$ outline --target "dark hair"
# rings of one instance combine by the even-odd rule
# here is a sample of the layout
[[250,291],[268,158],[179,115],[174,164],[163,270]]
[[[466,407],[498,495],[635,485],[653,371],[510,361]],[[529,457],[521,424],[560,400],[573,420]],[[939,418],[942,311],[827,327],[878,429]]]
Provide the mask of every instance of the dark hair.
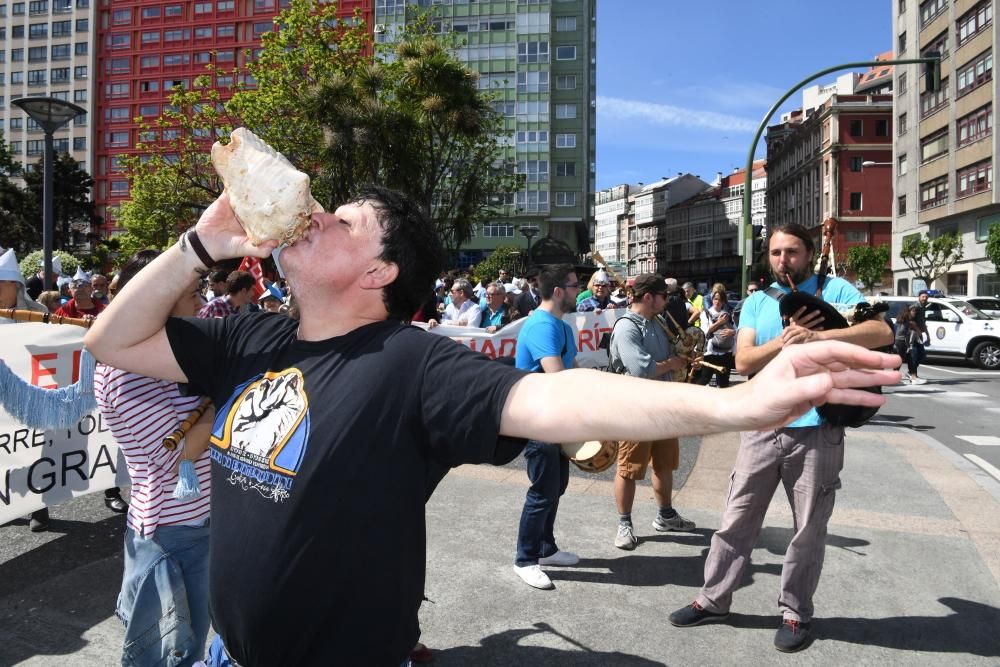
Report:
[[796,223],[786,223],[786,224],[775,226],[771,231],[768,237],[767,249],[769,249],[771,240],[776,233],[788,234],[794,236],[802,241],[807,251],[811,254],[815,254],[815,244],[809,232],[803,225]]
[[161,252],[155,249],[144,249],[132,256],[119,272],[118,281],[116,289],[119,293],[131,279],[142,269],[153,261]]
[[925,289],[918,291],[918,296],[927,295],[929,295],[929,291]]
[[575,270],[570,264],[559,264],[557,265],[546,265],[541,267],[538,275],[539,285],[538,291],[543,300],[549,300],[553,298],[554,290],[557,287],[565,287],[565,283],[567,276]]
[[226,291],[227,295],[233,295],[245,289],[252,289],[256,283],[255,279],[249,272],[236,270],[230,273],[226,280]]
[[428,286],[433,284],[443,265],[442,244],[436,229],[426,213],[407,195],[381,186],[367,185],[359,191],[350,203],[370,203],[375,210],[382,231],[380,260],[397,265],[398,277],[383,289],[383,300],[390,319],[409,321],[425,299]]
[[218,270],[210,273],[208,280],[210,284],[222,283],[226,282],[229,274],[226,270]]

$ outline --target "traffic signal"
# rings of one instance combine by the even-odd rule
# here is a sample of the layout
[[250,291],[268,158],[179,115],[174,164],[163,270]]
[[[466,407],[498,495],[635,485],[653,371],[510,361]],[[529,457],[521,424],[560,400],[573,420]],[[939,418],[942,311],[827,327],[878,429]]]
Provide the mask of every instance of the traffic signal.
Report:
[[933,60],[923,63],[923,69],[925,85],[925,92],[938,92],[940,89],[941,69],[940,65],[941,53],[937,51],[928,51],[921,56]]

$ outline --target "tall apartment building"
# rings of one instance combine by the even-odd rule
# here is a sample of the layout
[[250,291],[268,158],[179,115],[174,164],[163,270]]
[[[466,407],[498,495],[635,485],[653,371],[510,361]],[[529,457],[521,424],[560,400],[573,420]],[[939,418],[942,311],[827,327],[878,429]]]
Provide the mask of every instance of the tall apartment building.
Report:
[[641,186],[622,184],[595,193],[595,205],[594,209],[595,227],[594,249],[609,263],[623,274],[627,246],[623,242],[627,234],[627,223],[634,201],[634,194]]
[[[746,186],[746,168],[736,168],[730,175],[719,177],[720,197],[727,218],[732,228],[738,230],[743,223],[743,197]],[[751,223],[756,234],[766,233],[766,217],[767,181],[766,160],[758,160],[753,163],[750,183],[751,191]]]
[[375,30],[378,41],[393,41],[406,21],[406,11],[415,7],[430,8],[441,31],[456,33],[467,42],[457,50],[457,57],[480,76],[480,89],[496,91],[496,108],[504,115],[505,156],[525,178],[525,186],[507,201],[503,215],[483,226],[460,252],[459,262],[465,266],[477,262],[498,246],[525,243],[516,235],[519,225],[539,225],[540,233],[565,242],[579,255],[588,251],[594,197],[596,116],[596,27],[595,0],[387,0],[375,0]]
[[91,81],[92,77],[91,61],[95,43],[95,33],[91,18],[91,0],[34,0],[26,2],[0,2],[0,116],[2,120],[3,138],[8,144],[14,160],[20,163],[25,171],[29,171],[42,161],[44,150],[44,131],[9,101],[22,97],[47,96],[75,103],[86,111],[54,134],[54,151],[70,153],[83,169],[90,171],[89,130],[93,122]]
[[[1000,277],[983,251],[990,226],[1000,223],[1000,202],[992,185],[994,158],[997,152],[997,138],[992,134],[993,114],[998,92],[992,80],[993,58],[997,43],[992,0],[926,0],[922,2],[897,0],[892,3],[895,56],[908,59],[935,50],[942,54],[940,91],[927,93],[922,68],[917,65],[898,66],[895,77],[895,108],[897,132],[893,170],[896,189],[896,201],[892,239],[893,270],[896,294],[909,295],[924,287],[942,289],[953,295],[992,295],[1000,292]],[[964,257],[930,287],[917,280],[898,256],[906,238],[923,233],[932,237],[953,232],[961,235]]]
[[788,223],[799,223],[811,229],[818,249],[822,244],[822,224],[830,217],[838,222],[833,249],[838,266],[846,259],[848,248],[853,245],[880,245],[889,242],[892,218],[892,96],[858,91],[858,82],[864,80],[864,91],[882,89],[889,70],[880,66],[881,76],[843,75],[835,86],[804,90],[804,104],[813,104],[783,119],[783,123],[768,128],[766,139],[768,145],[766,227]]
[[[644,273],[663,272],[674,252],[674,246],[679,244],[683,247],[687,242],[687,229],[678,236],[674,230],[668,238],[665,226],[671,208],[706,191],[711,186],[692,174],[682,174],[672,178],[665,178],[645,186],[635,195],[634,214],[629,223],[628,233],[627,274],[629,278]],[[663,275],[677,275],[669,271]]]
[[[151,122],[165,110],[174,87],[189,88],[194,78],[206,73],[206,66],[213,63],[223,69],[242,68],[260,45],[261,35],[274,29],[273,17],[290,4],[289,0],[93,0],[100,3],[96,10],[98,47],[95,61],[96,79],[93,126],[95,199],[98,214],[105,219],[104,235],[116,232],[113,208],[129,198],[129,183],[122,170],[122,157],[138,153],[135,144],[170,141],[178,131],[170,128],[156,129],[141,137],[136,117]],[[338,0],[337,16],[350,17],[358,8],[369,27],[373,17],[372,0]],[[234,82],[230,75],[220,76],[213,82],[225,100],[230,97]],[[206,137],[206,151],[212,141]]]

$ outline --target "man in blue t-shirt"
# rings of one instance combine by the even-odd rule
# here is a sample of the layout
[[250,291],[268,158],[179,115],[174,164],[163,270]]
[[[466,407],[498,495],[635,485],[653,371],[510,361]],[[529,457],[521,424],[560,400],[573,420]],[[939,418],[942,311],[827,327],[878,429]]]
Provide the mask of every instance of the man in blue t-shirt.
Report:
[[[569,476],[568,459],[563,455],[559,444],[528,440],[523,452],[531,485],[527,493],[519,525],[514,571],[529,585],[541,589],[551,589],[554,585],[540,566],[573,566],[580,560],[575,554],[559,550],[554,537],[554,524],[560,498],[567,488]],[[538,276],[538,288],[542,302],[526,320],[518,336],[516,351],[516,368],[536,372],[555,373],[572,367],[577,351],[572,328],[562,320],[563,314],[574,311],[576,296],[579,291],[578,278],[569,264],[543,267]]]
[[[719,530],[714,534],[705,567],[705,584],[694,602],[670,615],[672,625],[684,627],[727,618],[734,590],[739,586],[779,479],[785,487],[794,517],[795,533],[784,557],[779,605],[783,617],[774,641],[776,649],[790,653],[808,647],[813,609],[812,601],[822,567],[827,526],[833,507],[844,455],[844,428],[827,424],[814,408],[786,427],[775,430],[743,432],[726,507]],[[822,316],[816,311],[795,313],[783,329],[778,299],[760,290],[746,298],[739,322],[735,364],[739,373],[750,376],[762,370],[784,347],[812,341],[840,340],[871,348],[891,344],[894,335],[882,320],[872,320],[844,329],[822,330]],[[797,224],[787,224],[773,229],[768,246],[770,268],[777,280],[771,287],[789,293],[788,280],[793,281],[799,291],[815,294],[829,303],[851,305],[864,299],[850,283],[840,278],[824,276],[822,284],[812,270],[815,247],[807,229]]]

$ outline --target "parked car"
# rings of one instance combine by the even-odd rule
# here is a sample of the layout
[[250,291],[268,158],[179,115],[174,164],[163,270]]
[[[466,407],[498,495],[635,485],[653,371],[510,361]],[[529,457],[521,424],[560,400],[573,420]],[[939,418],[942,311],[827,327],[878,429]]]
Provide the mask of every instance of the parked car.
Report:
[[[982,370],[1000,370],[1000,323],[965,300],[947,297],[930,297],[925,313],[925,321],[930,338],[929,355],[952,356],[968,359]],[[870,297],[871,301],[882,301],[889,305],[888,315],[895,321],[896,316],[909,305],[918,302],[915,297],[883,297]]]
[[966,299],[966,301],[985,313],[995,318],[1000,318],[1000,298],[988,297],[974,297]]

